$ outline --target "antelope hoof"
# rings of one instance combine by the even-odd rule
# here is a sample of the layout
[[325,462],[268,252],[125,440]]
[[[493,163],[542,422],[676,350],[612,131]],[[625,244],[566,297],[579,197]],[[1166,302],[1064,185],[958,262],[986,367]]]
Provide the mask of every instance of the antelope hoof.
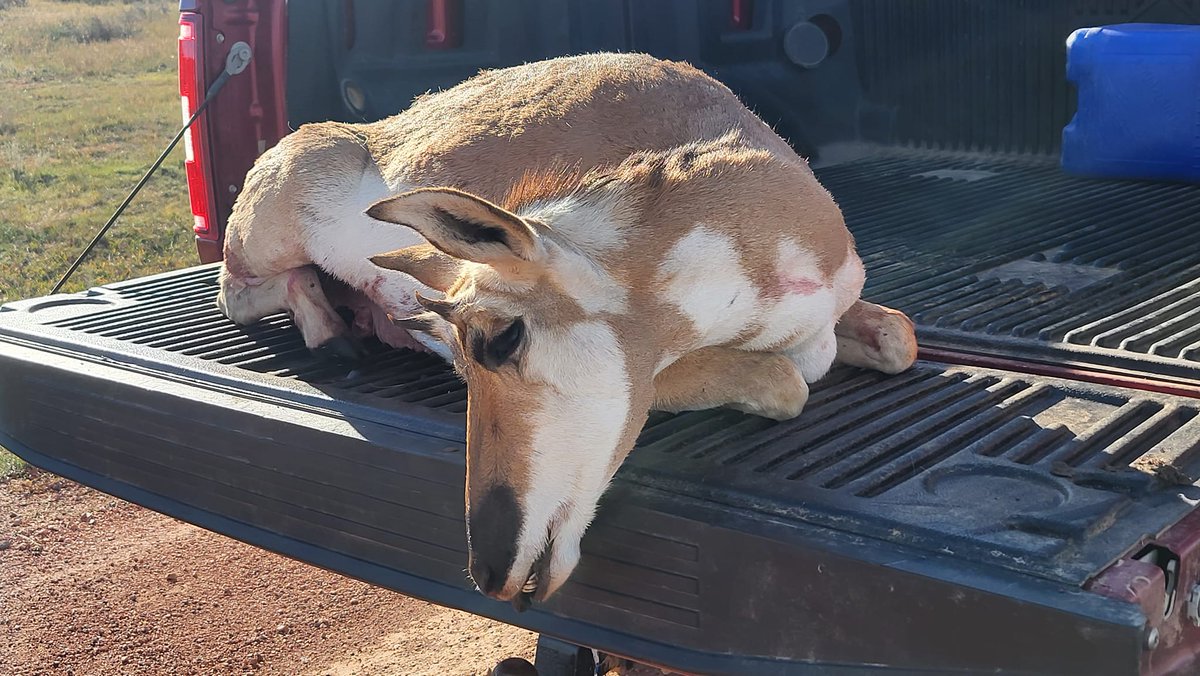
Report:
[[860,299],[854,303],[838,321],[835,327],[835,334],[837,338],[837,361],[843,363],[864,368],[869,368],[889,374],[897,374],[911,367],[917,358],[918,349],[914,324],[908,316],[897,310],[874,304]]
[[872,350],[877,370],[889,374],[897,374],[910,368],[916,360],[918,348],[914,324],[908,316],[901,312],[885,307],[885,314],[861,328],[862,334],[860,338]]
[[312,350],[314,354],[323,359],[340,364],[353,364],[358,362],[364,355],[363,351],[355,341],[346,336],[335,336]]
[[766,390],[757,394],[754,398],[733,404],[732,408],[747,413],[780,421],[790,420],[800,415],[807,402],[809,391],[808,385],[794,365],[789,361],[785,364],[790,373],[771,382]]
[[779,421],[785,421],[800,416],[807,399],[807,395],[801,398],[796,399],[765,402],[744,402],[730,406],[738,411]]
[[498,663],[491,672],[491,676],[538,676],[538,672],[534,665],[522,658],[514,657],[503,660]]

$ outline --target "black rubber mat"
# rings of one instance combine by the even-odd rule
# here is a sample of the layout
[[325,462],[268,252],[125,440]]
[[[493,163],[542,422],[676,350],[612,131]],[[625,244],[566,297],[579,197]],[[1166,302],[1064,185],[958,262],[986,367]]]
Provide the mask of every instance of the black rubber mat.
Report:
[[1009,162],[948,155],[911,153],[826,167],[817,174],[840,203],[869,270],[865,298],[904,310],[918,322],[922,344],[1011,356],[1098,364],[1200,382],[1200,186],[1091,180],[1064,175],[1054,164],[1034,160]]

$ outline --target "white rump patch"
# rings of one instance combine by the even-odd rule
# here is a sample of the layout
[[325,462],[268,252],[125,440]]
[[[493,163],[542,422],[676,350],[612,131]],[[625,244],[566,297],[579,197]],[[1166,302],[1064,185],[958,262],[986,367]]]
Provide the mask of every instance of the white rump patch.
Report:
[[865,282],[866,273],[861,259],[851,246],[845,261],[833,275],[833,287],[836,299],[836,313],[839,318],[845,312],[860,298]]
[[394,193],[384,182],[377,169],[372,165],[365,170],[356,191],[350,194],[326,196],[327,201],[319,204],[323,209],[323,221],[305,225],[304,230],[307,236],[304,246],[312,261],[326,271],[363,292],[387,311],[394,313],[413,312],[416,308],[412,293],[418,289],[428,293],[426,287],[407,274],[380,268],[370,262],[369,258],[378,254],[423,243],[425,239],[411,228],[370,218],[364,212],[371,204]]
[[806,383],[814,383],[826,374],[834,362],[837,352],[837,342],[834,332],[834,324],[830,323],[820,329],[803,342],[788,348],[785,352],[795,363]]
[[695,228],[672,247],[658,271],[658,279],[662,285],[666,300],[677,306],[681,312],[692,321],[698,334],[702,337],[701,345],[712,345],[724,343],[738,336],[753,318],[758,304],[758,295],[754,286],[742,268],[733,239],[698,223]]
[[368,259],[381,253],[425,242],[424,238],[411,228],[376,220],[363,212],[376,201],[394,194],[384,182],[377,169],[372,165],[364,171],[356,190],[352,193],[315,196],[312,206],[321,210],[320,222],[302,224],[306,236],[305,249],[315,263],[350,284],[361,288],[375,278],[377,269]]

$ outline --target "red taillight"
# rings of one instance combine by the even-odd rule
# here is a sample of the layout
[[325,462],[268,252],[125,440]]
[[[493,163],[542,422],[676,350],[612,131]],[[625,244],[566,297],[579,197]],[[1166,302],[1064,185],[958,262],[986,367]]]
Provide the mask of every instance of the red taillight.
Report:
[[428,14],[425,44],[427,48],[437,50],[454,48],[461,45],[461,0],[428,0]]
[[730,16],[732,27],[737,30],[749,30],[752,26],[753,0],[731,0],[730,12]]
[[[216,241],[218,234],[212,222],[214,200],[208,167],[206,120],[207,114],[203,114],[185,134],[183,141],[185,152],[185,168],[191,207],[194,218],[194,230],[198,238]],[[198,14],[183,13],[180,19],[179,50],[179,80],[183,122],[187,121],[202,102],[205,94],[203,70],[204,63],[201,37],[203,33],[203,18]]]

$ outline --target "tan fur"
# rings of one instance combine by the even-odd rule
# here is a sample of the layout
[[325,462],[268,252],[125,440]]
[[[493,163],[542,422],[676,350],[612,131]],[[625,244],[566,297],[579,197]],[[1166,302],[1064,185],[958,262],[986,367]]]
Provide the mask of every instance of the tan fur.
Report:
[[838,360],[847,364],[874,369],[893,374],[901,372],[910,367],[916,359],[918,350],[913,323],[906,315],[899,311],[860,300],[841,316],[835,330],[838,342]]
[[749,352],[723,347],[708,347],[689,353],[663,370],[654,378],[655,410],[675,412],[727,406],[750,413],[779,420],[792,419],[801,413],[808,396],[808,386],[791,360],[779,353],[767,352]]
[[590,173],[583,171],[578,164],[543,167],[538,167],[525,171],[512,185],[500,203],[506,210],[519,212],[536,204],[562,198],[584,190],[595,183],[601,175],[601,171],[593,169]]
[[598,54],[555,59],[497,71],[486,71],[446,92],[421,98],[403,115],[364,127],[368,145],[388,178],[423,177],[422,184],[454,186],[498,203],[510,190],[514,181],[532,169],[578,165],[584,172],[596,167],[617,166],[636,151],[668,150],[694,142],[719,138],[732,128],[743,129],[750,143],[783,156],[795,156],[788,146],[745,107],[728,105],[733,97],[727,88],[687,64],[667,62],[641,55]]
[[478,504],[487,490],[501,483],[508,484],[519,496],[529,489],[530,481],[529,463],[518,454],[494,452],[494,449],[510,447],[514,440],[529,439],[532,435],[530,416],[523,414],[535,407],[541,388],[510,388],[505,381],[512,378],[511,374],[495,374],[480,368],[468,367],[465,375],[472,388],[472,401],[468,411],[467,430],[467,472],[474,480],[467,484],[467,505]]
[[403,270],[427,286],[443,292],[458,280],[462,266],[461,261],[443,253],[430,244],[421,244],[381,254],[370,259],[373,264],[382,267],[397,270]]
[[[551,523],[526,524],[532,530],[497,598],[515,597],[532,562],[529,549],[563,529],[575,529],[553,545],[567,565],[604,484],[632,447],[651,407],[680,410],[726,405],[781,420],[799,414],[809,394],[805,373],[823,374],[835,348],[842,361],[890,372],[906,369],[916,355],[911,323],[901,313],[858,301],[862,269],[839,208],[799,157],[724,86],[690,66],[639,55],[602,54],[564,58],[483,73],[445,92],[421,98],[400,115],[367,125],[328,123],[303,126],[262,157],[249,176],[228,228],[220,305],[235,320],[255,316],[244,308],[299,303],[298,323],[328,336],[327,308],[304,293],[256,301],[257,290],[312,264],[344,280],[394,316],[421,311],[409,292],[418,283],[445,296],[422,303],[435,311],[410,325],[426,325],[449,348],[468,383],[468,502],[479,499],[490,487],[504,483],[523,499],[546,488],[534,480],[545,464],[567,472],[578,466],[558,454],[581,453],[571,425],[611,424],[616,449],[603,449],[606,476],[576,473],[554,488],[570,492],[538,508],[555,512]],[[755,301],[723,319],[715,305],[691,309],[687,286],[666,288],[680,273],[669,265],[703,266],[709,262],[733,277]],[[509,363],[486,369],[472,355],[523,317],[529,337]],[[771,312],[782,299],[809,302],[797,286],[829,295],[811,324]],[[597,377],[613,380],[595,393],[610,402],[589,413],[575,395],[597,384]],[[672,260],[697,241],[726,258],[714,261]],[[804,279],[782,279],[785,255],[797,257]],[[566,577],[554,568],[540,598],[554,592]],[[583,341],[591,352],[576,354],[567,336]],[[715,316],[721,331],[700,325]],[[624,418],[609,422],[603,406]]]

